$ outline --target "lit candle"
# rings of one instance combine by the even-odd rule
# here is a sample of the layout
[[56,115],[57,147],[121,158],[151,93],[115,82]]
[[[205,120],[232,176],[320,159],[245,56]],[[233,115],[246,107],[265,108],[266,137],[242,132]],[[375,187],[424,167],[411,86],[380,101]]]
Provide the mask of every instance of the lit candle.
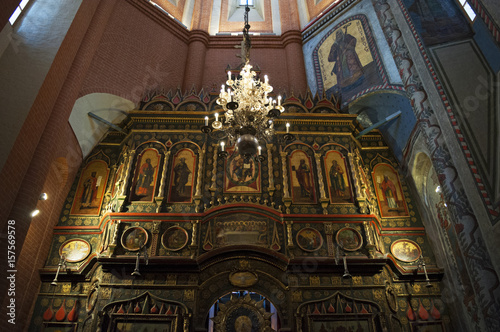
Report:
[[224,153],[225,147],[225,142],[223,141],[222,140],[220,144],[221,146],[221,151],[223,151]]
[[222,93],[220,94],[224,93],[225,89],[225,85],[222,85],[221,88],[220,92]]
[[268,84],[268,76],[266,75],[264,76],[265,80],[265,83]]
[[218,121],[218,118],[219,114],[217,113],[215,113],[215,121]]
[[273,98],[269,97],[269,104],[272,105],[272,99]]
[[205,116],[205,126],[208,126],[208,116]]
[[231,80],[231,71],[228,71],[228,80]]
[[289,133],[290,124],[288,123],[286,123],[286,132]]
[[281,104],[281,98],[283,97],[279,96],[278,97],[278,106],[282,105]]
[[261,148],[262,150],[261,146],[258,146],[258,154],[260,157],[261,153]]

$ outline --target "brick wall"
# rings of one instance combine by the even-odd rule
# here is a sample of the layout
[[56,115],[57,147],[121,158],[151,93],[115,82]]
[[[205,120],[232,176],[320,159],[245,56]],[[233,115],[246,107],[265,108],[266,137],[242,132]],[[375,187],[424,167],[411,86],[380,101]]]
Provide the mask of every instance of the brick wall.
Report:
[[[72,160],[71,168],[76,170],[81,162],[78,157],[79,149],[74,140],[68,140],[68,118],[80,88],[79,78],[92,57],[92,44],[100,38],[99,33],[114,5],[114,1],[85,1],[80,8],[59,50],[24,124],[2,171],[0,177],[2,188],[10,188],[0,192],[2,233],[6,233],[7,220],[12,219],[16,221],[17,287],[16,299],[17,309],[17,323],[16,330],[21,331],[29,315],[27,308],[31,307],[34,292],[25,297],[22,293],[27,289],[33,292],[38,286],[38,273],[36,266],[44,263],[44,258],[34,259],[33,252],[39,252],[40,248],[48,249],[46,242],[51,232],[46,233],[57,220],[59,206],[50,204],[61,204],[56,193],[54,203],[45,202],[39,218],[32,219],[29,214],[39,203],[38,198],[45,185],[53,191],[54,181],[46,180],[54,161],[62,156]],[[1,292],[5,295],[6,279],[2,277]],[[8,299],[4,297],[2,303],[2,314],[4,318],[5,304]],[[73,151],[71,155],[66,154],[58,155],[62,151]],[[6,249],[2,240],[2,250]],[[67,191],[61,193],[64,197]]]

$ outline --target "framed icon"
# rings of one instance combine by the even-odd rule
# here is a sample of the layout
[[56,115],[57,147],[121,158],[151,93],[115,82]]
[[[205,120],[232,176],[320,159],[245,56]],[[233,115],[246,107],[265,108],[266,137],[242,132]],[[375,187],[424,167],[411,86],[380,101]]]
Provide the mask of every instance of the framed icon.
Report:
[[179,226],[172,226],[166,230],[163,234],[161,238],[161,242],[163,246],[168,250],[172,251],[176,251],[180,250],[186,246],[189,238],[187,231],[183,228]]
[[86,241],[82,239],[71,239],[61,244],[59,251],[60,256],[64,256],[67,262],[73,263],[81,261],[85,259],[90,254],[91,250],[91,245]]
[[391,246],[391,252],[394,257],[399,260],[405,262],[413,262],[419,259],[421,255],[421,249],[418,244],[413,241],[406,239],[401,239],[393,242]]
[[121,238],[121,243],[124,248],[129,251],[137,251],[141,249],[148,241],[149,236],[147,232],[144,228],[140,227],[131,227],[126,229]]
[[360,233],[356,229],[348,227],[346,227],[339,230],[336,235],[336,242],[343,250],[348,251],[355,251],[361,248],[363,243],[363,239]]
[[296,237],[296,241],[299,247],[303,250],[308,252],[312,252],[320,249],[323,243],[323,239],[319,231],[313,228],[308,227],[303,229],[298,232]]

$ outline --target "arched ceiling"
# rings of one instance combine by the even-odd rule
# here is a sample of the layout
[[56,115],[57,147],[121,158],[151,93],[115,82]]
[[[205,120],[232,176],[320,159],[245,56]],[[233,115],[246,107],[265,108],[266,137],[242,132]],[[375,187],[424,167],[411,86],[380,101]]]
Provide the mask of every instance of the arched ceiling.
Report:
[[[239,5],[239,0],[145,0],[172,18],[181,23],[189,30],[199,29],[207,31],[212,35],[241,32],[244,19],[244,8]],[[272,33],[278,35],[291,28],[303,29],[330,10],[339,4],[344,0],[254,0],[254,5],[250,7],[249,20],[251,24],[251,32],[258,33]]]

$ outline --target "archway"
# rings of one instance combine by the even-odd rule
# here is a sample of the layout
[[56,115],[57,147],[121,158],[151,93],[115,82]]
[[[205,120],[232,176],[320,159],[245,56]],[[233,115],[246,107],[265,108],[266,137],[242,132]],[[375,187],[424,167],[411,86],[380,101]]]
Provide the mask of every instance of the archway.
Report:
[[250,331],[277,331],[281,326],[280,319],[276,308],[272,302],[267,298],[259,293],[246,290],[240,290],[227,293],[217,299],[211,307],[208,313],[205,327],[208,332],[212,332],[221,329],[241,332]]

